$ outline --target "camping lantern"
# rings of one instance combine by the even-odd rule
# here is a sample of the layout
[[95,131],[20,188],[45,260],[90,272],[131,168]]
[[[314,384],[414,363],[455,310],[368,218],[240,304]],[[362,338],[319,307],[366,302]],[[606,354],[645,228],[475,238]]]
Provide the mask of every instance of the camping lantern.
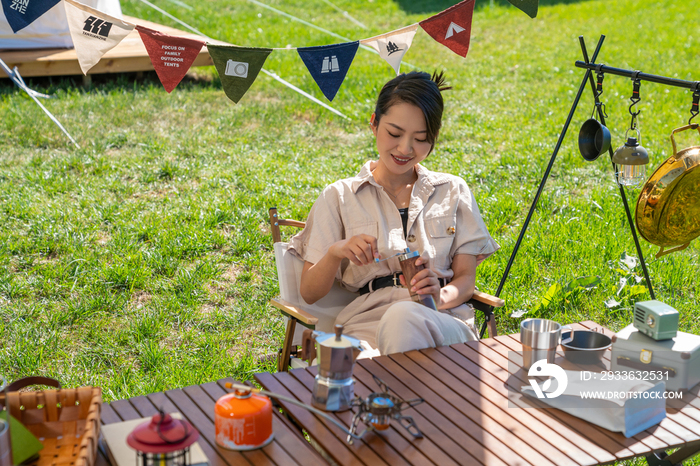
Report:
[[127,444],[138,452],[136,464],[140,466],[186,466],[191,464],[190,455],[190,447],[199,437],[198,431],[192,427],[186,420],[176,419],[162,412],[153,416],[150,421],[139,425],[127,436]]
[[[628,137],[626,143],[617,149],[612,157],[612,161],[615,167],[618,183],[625,186],[636,185],[646,179],[646,166],[649,162],[649,158],[647,150],[638,144],[638,138],[632,137]],[[639,131],[637,131],[637,136],[639,136]]]

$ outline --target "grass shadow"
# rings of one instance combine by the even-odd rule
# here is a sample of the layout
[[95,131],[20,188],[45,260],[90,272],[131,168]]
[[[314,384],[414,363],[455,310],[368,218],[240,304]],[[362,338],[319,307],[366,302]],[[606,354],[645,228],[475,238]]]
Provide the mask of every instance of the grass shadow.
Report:
[[[456,0],[397,0],[397,3],[402,10],[409,14],[436,14],[458,3]],[[476,0],[475,9],[479,10],[487,8],[493,5],[512,5],[506,0]],[[538,5],[542,6],[578,3],[586,0],[540,0]]]

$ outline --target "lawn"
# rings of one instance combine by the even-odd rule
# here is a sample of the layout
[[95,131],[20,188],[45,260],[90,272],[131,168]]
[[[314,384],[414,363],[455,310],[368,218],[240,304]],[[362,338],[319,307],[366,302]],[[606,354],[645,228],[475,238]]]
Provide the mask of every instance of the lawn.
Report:
[[[262,74],[237,106],[225,97],[214,68],[197,68],[169,95],[153,75],[96,76],[89,87],[82,87],[80,77],[27,80],[33,89],[56,96],[45,103],[82,147],[77,150],[29,98],[4,79],[0,84],[0,372],[9,379],[32,375],[52,375],[68,386],[100,385],[109,401],[231,376],[246,381],[256,372],[274,370],[273,356],[283,340],[282,318],[266,302],[278,292],[266,209],[276,205],[284,217],[303,219],[325,184],[354,174],[375,153],[368,122],[378,90],[393,75],[390,66],[376,55],[361,49],[332,105],[349,118],[343,119]],[[477,1],[469,55],[463,60],[419,30],[402,69],[444,70],[453,89],[445,94],[446,109],[440,141],[425,166],[462,176],[472,188],[486,222],[501,250],[478,268],[478,287],[492,294],[496,290],[584,73],[573,64],[582,57],[577,37],[584,34],[591,54],[601,33],[607,36],[598,62],[686,80],[700,79],[700,40],[696,26],[699,14],[694,2],[611,0],[573,1],[540,0],[539,16],[534,20],[504,1]],[[577,131],[593,110],[590,88],[586,89],[501,296],[508,304],[497,318],[499,333],[515,332],[521,318],[539,316],[564,323],[592,319],[616,331],[631,323],[633,302],[649,298],[634,259],[637,255],[609,163],[602,157],[591,164],[579,157]],[[191,10],[166,0],[155,3],[215,39],[246,46],[271,47],[326,45],[340,40],[245,1],[190,1]],[[365,31],[322,0],[266,1],[270,5],[352,40],[365,38],[417,22],[452,5],[447,1],[334,0],[335,4],[366,25]],[[657,298],[680,310],[682,331],[697,333],[698,244],[656,260],[657,247],[641,242]],[[650,172],[671,155],[670,132],[688,121],[692,95],[686,90],[642,82],[639,120],[642,142],[651,155]],[[623,143],[629,120],[630,79],[607,76],[603,97],[615,148]],[[321,100],[326,101],[295,51],[274,51],[264,67]],[[137,0],[122,0],[123,13],[174,27],[183,27]],[[590,291],[571,285],[578,277],[599,277]],[[679,146],[697,145],[698,135],[681,138]],[[626,190],[632,209],[641,187]]]

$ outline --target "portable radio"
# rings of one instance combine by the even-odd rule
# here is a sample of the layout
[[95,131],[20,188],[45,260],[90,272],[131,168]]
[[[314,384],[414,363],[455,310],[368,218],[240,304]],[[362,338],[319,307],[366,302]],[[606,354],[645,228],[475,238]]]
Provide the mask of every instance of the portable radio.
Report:
[[665,340],[674,338],[677,334],[679,322],[679,314],[677,310],[662,302],[654,300],[635,303],[633,325],[642,333],[655,340]]

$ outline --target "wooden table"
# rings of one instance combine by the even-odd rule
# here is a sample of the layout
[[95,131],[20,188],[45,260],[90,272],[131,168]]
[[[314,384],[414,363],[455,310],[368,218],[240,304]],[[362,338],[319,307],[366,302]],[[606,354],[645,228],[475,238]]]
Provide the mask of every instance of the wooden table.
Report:
[[[162,407],[168,413],[179,412],[200,432],[199,444],[209,460],[210,466],[249,465],[323,465],[327,464],[318,453],[292,424],[278,410],[273,410],[273,424],[274,440],[267,446],[259,450],[244,452],[231,451],[217,446],[215,442],[214,407],[216,400],[230,390],[224,388],[224,383],[233,379],[226,379],[218,381],[159,393],[102,404],[102,424],[108,424],[141,418],[149,418],[158,412],[156,407]],[[110,464],[102,450],[97,464],[104,466]]]
[[[361,441],[348,445],[342,432],[332,424],[301,408],[282,402],[282,407],[334,461],[341,465],[531,465],[536,466],[593,465],[649,455],[675,447],[684,447],[669,458],[675,464],[700,451],[700,414],[699,385],[684,394],[682,402],[667,402],[667,418],[657,425],[631,438],[599,427],[555,409],[543,409],[544,405],[535,400],[519,398],[512,402],[531,409],[510,408],[506,384],[517,386],[529,384],[522,376],[512,376],[508,369],[509,359],[521,363],[513,353],[522,350],[517,334],[462,344],[360,360],[355,364],[355,395],[365,396],[378,389],[371,376],[377,375],[404,399],[423,397],[425,402],[404,412],[412,416],[425,438],[415,439],[395,421],[388,430],[378,433],[368,432]],[[310,403],[315,367],[274,374],[258,374],[254,377],[265,389]],[[346,425],[350,424],[352,412],[348,411],[335,415]],[[602,328],[591,321],[573,325],[579,328]],[[609,369],[609,350],[604,362]]]

